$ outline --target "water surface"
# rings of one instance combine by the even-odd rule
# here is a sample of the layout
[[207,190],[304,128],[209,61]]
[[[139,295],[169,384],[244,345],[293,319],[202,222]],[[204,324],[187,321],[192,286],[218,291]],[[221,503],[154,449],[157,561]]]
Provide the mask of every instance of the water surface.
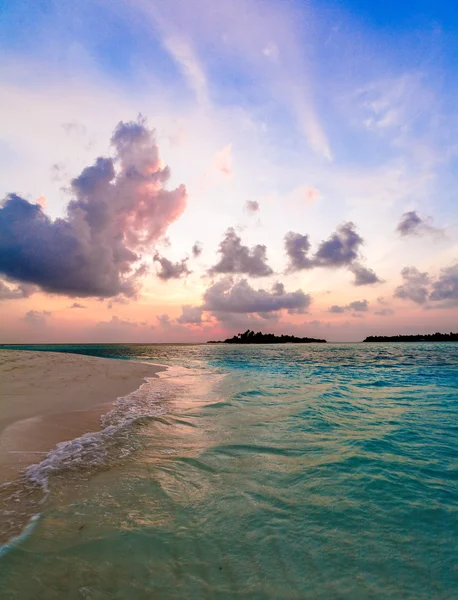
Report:
[[7,598],[118,598],[141,599],[195,598],[306,599],[451,599],[457,597],[458,481],[458,346],[454,344],[275,345],[271,346],[164,346],[118,345],[39,347],[102,356],[148,361],[172,367],[142,390],[157,410],[151,411],[113,441],[96,469],[78,462],[78,468],[57,470],[49,474],[50,495],[31,534],[0,559],[0,596]]

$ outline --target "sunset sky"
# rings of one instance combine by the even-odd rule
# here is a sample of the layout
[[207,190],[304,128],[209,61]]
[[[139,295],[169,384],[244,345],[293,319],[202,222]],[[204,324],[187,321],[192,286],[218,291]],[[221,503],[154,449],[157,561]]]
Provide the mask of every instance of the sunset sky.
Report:
[[55,342],[187,342],[222,338],[247,329],[325,338],[330,341],[358,341],[371,334],[422,333],[458,331],[458,103],[457,55],[458,11],[451,2],[346,0],[311,2],[280,0],[37,0],[30,2],[11,0],[0,7],[0,255],[0,343]]

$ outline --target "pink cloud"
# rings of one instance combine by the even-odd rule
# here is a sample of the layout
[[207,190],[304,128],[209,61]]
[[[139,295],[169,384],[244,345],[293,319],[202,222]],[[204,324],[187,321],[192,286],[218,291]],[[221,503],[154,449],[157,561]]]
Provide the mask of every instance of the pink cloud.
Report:
[[214,164],[216,169],[225,175],[231,175],[233,171],[232,160],[232,144],[227,145],[215,154]]

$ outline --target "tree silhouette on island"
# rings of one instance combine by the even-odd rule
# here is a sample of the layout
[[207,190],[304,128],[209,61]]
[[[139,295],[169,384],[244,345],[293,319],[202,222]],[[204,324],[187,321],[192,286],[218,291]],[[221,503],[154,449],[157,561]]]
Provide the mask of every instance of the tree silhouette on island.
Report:
[[291,343],[326,343],[326,340],[304,337],[302,338],[289,335],[285,335],[277,336],[271,333],[263,334],[261,331],[256,333],[249,329],[243,333],[240,333],[223,341],[210,341],[206,343],[215,344],[221,343],[230,344],[268,344]]
[[433,334],[400,335],[392,336],[368,336],[363,342],[458,342],[458,333],[451,332],[447,334],[437,332]]
[[[277,336],[271,333],[263,334],[261,331],[256,333],[249,329],[243,333],[240,333],[223,341],[208,341],[207,344],[270,344],[293,343],[328,343],[323,339],[319,339],[304,337],[303,338],[290,335],[285,335]],[[437,332],[433,334],[402,335],[390,336],[368,336],[362,342],[458,342],[458,333],[451,332],[447,334]]]

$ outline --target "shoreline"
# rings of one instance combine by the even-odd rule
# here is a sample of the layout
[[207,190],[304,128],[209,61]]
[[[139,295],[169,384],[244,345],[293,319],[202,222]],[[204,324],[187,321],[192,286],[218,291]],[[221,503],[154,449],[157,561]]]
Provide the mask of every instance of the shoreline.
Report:
[[102,432],[101,418],[115,408],[118,399],[123,398],[139,390],[145,382],[167,368],[162,366],[134,361],[95,357],[66,353],[0,349],[0,508],[4,515],[10,515],[9,522],[0,527],[0,545],[24,527],[24,511],[10,499],[9,489],[19,489],[26,469],[42,461],[59,444],[80,438],[86,434]]
[[[137,390],[148,377],[155,377],[158,372],[166,370],[163,366],[132,361],[85,356],[77,354],[0,349],[0,485],[5,482],[2,473],[6,465],[11,462],[11,454],[36,453],[46,453],[54,448],[57,443],[75,438],[87,432],[100,429],[100,418],[112,408],[117,399]],[[20,460],[25,468],[25,460]]]

